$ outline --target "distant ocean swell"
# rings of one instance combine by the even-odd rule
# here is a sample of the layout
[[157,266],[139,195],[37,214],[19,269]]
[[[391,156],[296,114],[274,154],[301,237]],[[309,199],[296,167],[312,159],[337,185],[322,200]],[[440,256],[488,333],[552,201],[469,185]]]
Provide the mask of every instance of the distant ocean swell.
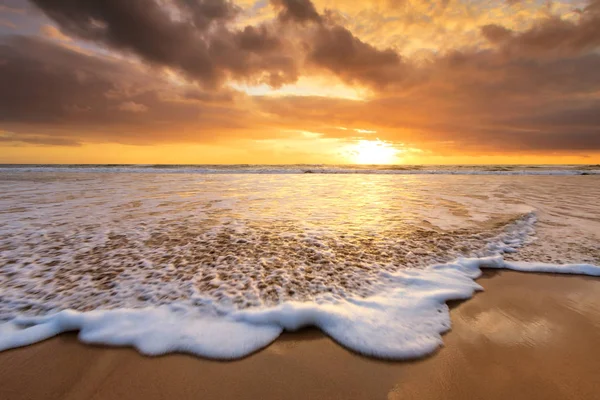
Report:
[[441,175],[600,175],[600,165],[485,165],[449,166],[371,165],[170,165],[166,164],[140,165],[117,164],[111,165],[102,164],[52,165],[39,165],[5,164],[0,166],[0,171],[17,173],[22,172],[59,172],[126,173],[172,173],[195,174],[388,174]]

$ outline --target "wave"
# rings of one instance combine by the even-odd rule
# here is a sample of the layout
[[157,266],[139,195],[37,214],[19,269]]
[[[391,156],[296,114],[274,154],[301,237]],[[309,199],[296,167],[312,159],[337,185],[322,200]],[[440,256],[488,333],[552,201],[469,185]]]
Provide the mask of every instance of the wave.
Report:
[[212,359],[237,359],[250,354],[268,345],[284,331],[293,331],[310,326],[318,327],[340,344],[363,355],[396,360],[418,358],[433,352],[442,345],[442,334],[450,329],[451,323],[447,301],[468,299],[483,288],[475,281],[481,274],[481,268],[507,269],[528,272],[544,272],[600,276],[600,266],[585,264],[572,264],[564,265],[506,261],[500,256],[479,258],[463,258],[450,263],[433,265],[424,270],[405,270],[394,273],[382,273],[381,277],[386,283],[385,288],[378,294],[364,298],[353,297],[338,301],[288,302],[272,307],[237,310],[224,310],[217,307],[194,307],[178,304],[140,309],[99,310],[84,312],[68,310],[42,317],[19,317],[0,325],[0,351],[36,343],[64,332],[79,331],[79,339],[85,343],[119,346],[132,346],[145,355],[159,355],[176,352],[187,353]]
[[[439,185],[401,197],[388,197],[398,189],[394,182],[380,185],[372,198],[355,189],[356,197],[342,197],[331,203],[310,179],[286,179],[285,196],[278,195],[271,183],[255,191],[257,179],[240,179],[244,184],[225,182],[200,188],[193,196],[180,196],[188,189],[177,179],[143,181],[124,176],[96,179],[82,187],[77,176],[60,184],[51,181],[37,187],[9,182],[0,237],[0,276],[3,280],[0,307],[0,350],[28,345],[68,331],[78,331],[82,342],[120,346],[131,346],[148,355],[182,352],[215,359],[241,358],[269,344],[283,332],[314,325],[351,350],[378,358],[405,359],[420,357],[437,350],[451,324],[447,301],[469,298],[482,287],[475,282],[484,267],[536,272],[571,273],[600,276],[597,256],[586,257],[588,250],[596,254],[595,225],[588,220],[597,216],[596,199],[596,185],[585,178],[558,190],[550,179],[547,187],[527,184],[527,191],[512,184],[492,188],[470,181],[471,195],[465,195],[459,186]],[[576,260],[581,264],[549,264],[506,261],[502,255],[517,252],[525,260]],[[434,207],[441,204],[456,212],[466,228],[442,227],[438,224],[450,215]],[[535,240],[536,211],[547,218],[539,239],[544,244],[529,252],[527,245]],[[317,208],[327,210],[323,224],[305,226],[297,224]],[[241,199],[224,207],[214,200],[230,200],[220,194],[233,187]],[[577,224],[576,230],[555,229],[555,222]],[[385,208],[386,198],[407,206],[399,209]],[[573,248],[573,252],[554,259],[553,253]],[[352,204],[367,214],[361,217],[345,204]],[[563,207],[579,208],[579,215],[569,215]],[[416,179],[407,192],[426,185]],[[532,206],[515,201],[522,198],[534,199]],[[255,209],[270,209],[266,215],[255,216]],[[270,197],[282,198],[280,205],[271,205]],[[373,208],[360,205],[363,196]],[[583,247],[576,247],[574,240],[585,242]],[[82,197],[80,190],[94,195]],[[329,186],[333,178],[320,183]],[[164,189],[154,193],[153,186]]]

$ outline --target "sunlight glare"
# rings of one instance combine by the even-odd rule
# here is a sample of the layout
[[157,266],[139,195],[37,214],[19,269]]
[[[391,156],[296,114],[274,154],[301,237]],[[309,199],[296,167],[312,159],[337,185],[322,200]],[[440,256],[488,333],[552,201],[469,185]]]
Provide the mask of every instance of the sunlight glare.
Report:
[[353,145],[350,153],[353,161],[359,164],[391,164],[397,161],[397,156],[400,151],[391,144],[383,141],[379,140],[360,140],[357,144]]

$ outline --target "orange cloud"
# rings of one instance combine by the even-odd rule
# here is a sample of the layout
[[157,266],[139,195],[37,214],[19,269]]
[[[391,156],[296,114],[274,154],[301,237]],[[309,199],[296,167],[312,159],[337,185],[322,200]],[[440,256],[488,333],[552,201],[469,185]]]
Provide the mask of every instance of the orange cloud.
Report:
[[41,31],[46,37],[53,39],[66,42],[70,42],[73,40],[68,36],[64,35],[60,30],[55,27],[51,25],[43,25]]
[[[0,86],[0,129],[8,133],[0,137],[3,144],[56,146],[100,144],[229,146],[239,158],[245,146],[272,159],[340,160],[340,150],[365,140],[387,143],[407,158],[433,159],[437,156],[491,154],[527,154],[598,155],[600,149],[600,0],[582,2],[577,10],[569,3],[554,2],[552,6],[539,6],[535,1],[497,2],[374,0],[368,3],[336,0],[273,0],[269,3],[171,0],[167,2],[151,0],[66,2],[32,0],[45,14],[40,36],[0,34]],[[317,135],[298,137],[298,132],[311,132]]]

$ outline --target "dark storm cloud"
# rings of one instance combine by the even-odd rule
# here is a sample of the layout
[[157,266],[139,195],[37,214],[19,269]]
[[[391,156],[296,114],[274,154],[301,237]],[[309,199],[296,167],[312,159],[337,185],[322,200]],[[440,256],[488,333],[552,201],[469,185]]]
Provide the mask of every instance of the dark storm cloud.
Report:
[[227,69],[230,76],[235,79],[255,83],[253,77],[257,77],[260,83],[266,83],[274,87],[278,87],[285,83],[290,83],[296,81],[298,76],[297,63],[293,56],[283,49],[279,40],[272,36],[266,27],[247,27],[243,30],[231,34],[222,29],[222,34],[217,33],[211,41],[210,54],[212,62]]
[[3,89],[0,98],[0,122],[22,122],[45,123],[62,121],[93,105],[106,105],[105,93],[115,89],[126,71],[121,66],[77,53],[42,40],[17,36],[3,39],[0,43],[0,57],[3,61],[0,67],[0,85]]
[[320,15],[311,0],[271,0],[272,4],[279,10],[278,19],[285,23],[292,23],[299,24],[302,28],[307,23],[313,24],[304,31],[299,30],[304,39],[303,51],[306,52],[306,57],[309,65],[324,69],[338,76],[349,83],[359,83],[380,88],[401,79],[404,72],[400,56],[393,49],[385,49],[381,50],[363,41],[357,37],[348,29],[340,25],[327,13]]
[[317,11],[313,3],[309,0],[271,0],[271,2],[280,12],[278,17],[283,21],[292,20],[296,22],[307,22],[305,21],[321,22],[322,18]]
[[310,0],[272,0],[272,4],[279,10],[279,20],[282,25],[312,23],[319,27],[306,27],[307,32],[297,31],[304,39],[303,50],[291,44],[295,38],[285,41],[285,27],[276,23],[248,26],[240,30],[231,29],[227,26],[240,12],[240,8],[227,0],[124,0],[31,0],[34,4],[59,26],[63,33],[106,46],[111,49],[134,54],[153,64],[178,70],[209,88],[217,88],[228,78],[255,83],[266,83],[274,87],[297,81],[303,52],[309,51],[308,63],[339,75],[346,81],[378,86],[397,79],[399,73],[392,68],[400,65],[398,55],[391,50],[381,51],[357,38],[348,30],[330,21],[319,14]]
[[252,51],[258,53],[280,49],[281,47],[281,42],[276,37],[271,35],[267,28],[264,26],[255,27],[251,26],[246,26],[242,31],[238,32],[234,36],[238,46],[242,49],[248,51]]
[[205,30],[214,22],[220,22],[232,20],[239,13],[239,8],[231,2],[223,0],[174,0],[174,4],[179,6],[180,10],[184,15],[179,17],[185,18],[185,14],[191,15],[191,21],[195,28],[201,31]]
[[380,50],[360,40],[344,27],[335,26],[321,26],[314,35],[308,55],[308,59],[314,64],[330,71],[349,82],[359,82],[380,87],[400,79],[403,72],[403,67],[400,56],[392,49]]
[[84,141],[114,141],[122,143],[146,143],[191,141],[202,142],[214,140],[223,131],[246,128],[241,121],[247,120],[245,111],[237,109],[232,103],[233,96],[228,91],[206,92],[199,89],[179,93],[155,75],[149,75],[138,67],[121,61],[91,56],[61,46],[45,40],[21,36],[0,38],[0,131],[13,132],[8,136],[3,134],[3,142],[11,141],[27,143],[62,144]]
[[488,40],[493,43],[498,43],[506,40],[511,37],[513,33],[511,30],[499,25],[493,24],[489,24],[481,27],[481,32],[484,37]]
[[66,34],[105,45],[113,49],[134,53],[151,63],[176,69],[209,87],[216,87],[230,74],[237,78],[261,77],[266,74],[268,80],[285,81],[296,78],[295,64],[276,51],[280,41],[264,27],[250,27],[241,31],[231,31],[225,25],[237,15],[238,9],[233,3],[223,0],[173,0],[168,2],[153,0],[91,0],[87,1],[71,0],[32,0],[45,14],[58,24]]
[[347,81],[377,86],[382,86],[399,78],[401,64],[399,55],[392,50],[380,50],[362,41],[346,29],[322,17],[310,0],[271,0],[272,5],[279,11],[278,18],[282,24],[295,24],[314,23],[314,27],[306,27],[307,32],[298,31],[304,39],[304,50],[295,49],[290,43],[283,45],[284,27],[277,24],[250,26],[238,31],[228,29],[225,23],[232,20],[239,10],[235,5],[224,0],[174,0],[166,5],[154,0],[92,0],[83,2],[76,0],[31,0],[68,34],[106,45],[114,49],[132,52],[152,63],[177,69],[209,86],[216,87],[228,76],[241,80],[261,80],[275,87],[295,81],[299,75],[300,52],[308,51],[308,62],[338,75]]
[[598,48],[600,44],[600,0],[591,0],[579,13],[579,21],[566,20],[556,17],[549,17],[535,24],[530,28],[522,32],[515,32],[500,25],[487,25],[482,28],[482,34],[493,43],[501,42],[504,51],[524,56],[542,56],[546,55],[559,56],[577,54]]

